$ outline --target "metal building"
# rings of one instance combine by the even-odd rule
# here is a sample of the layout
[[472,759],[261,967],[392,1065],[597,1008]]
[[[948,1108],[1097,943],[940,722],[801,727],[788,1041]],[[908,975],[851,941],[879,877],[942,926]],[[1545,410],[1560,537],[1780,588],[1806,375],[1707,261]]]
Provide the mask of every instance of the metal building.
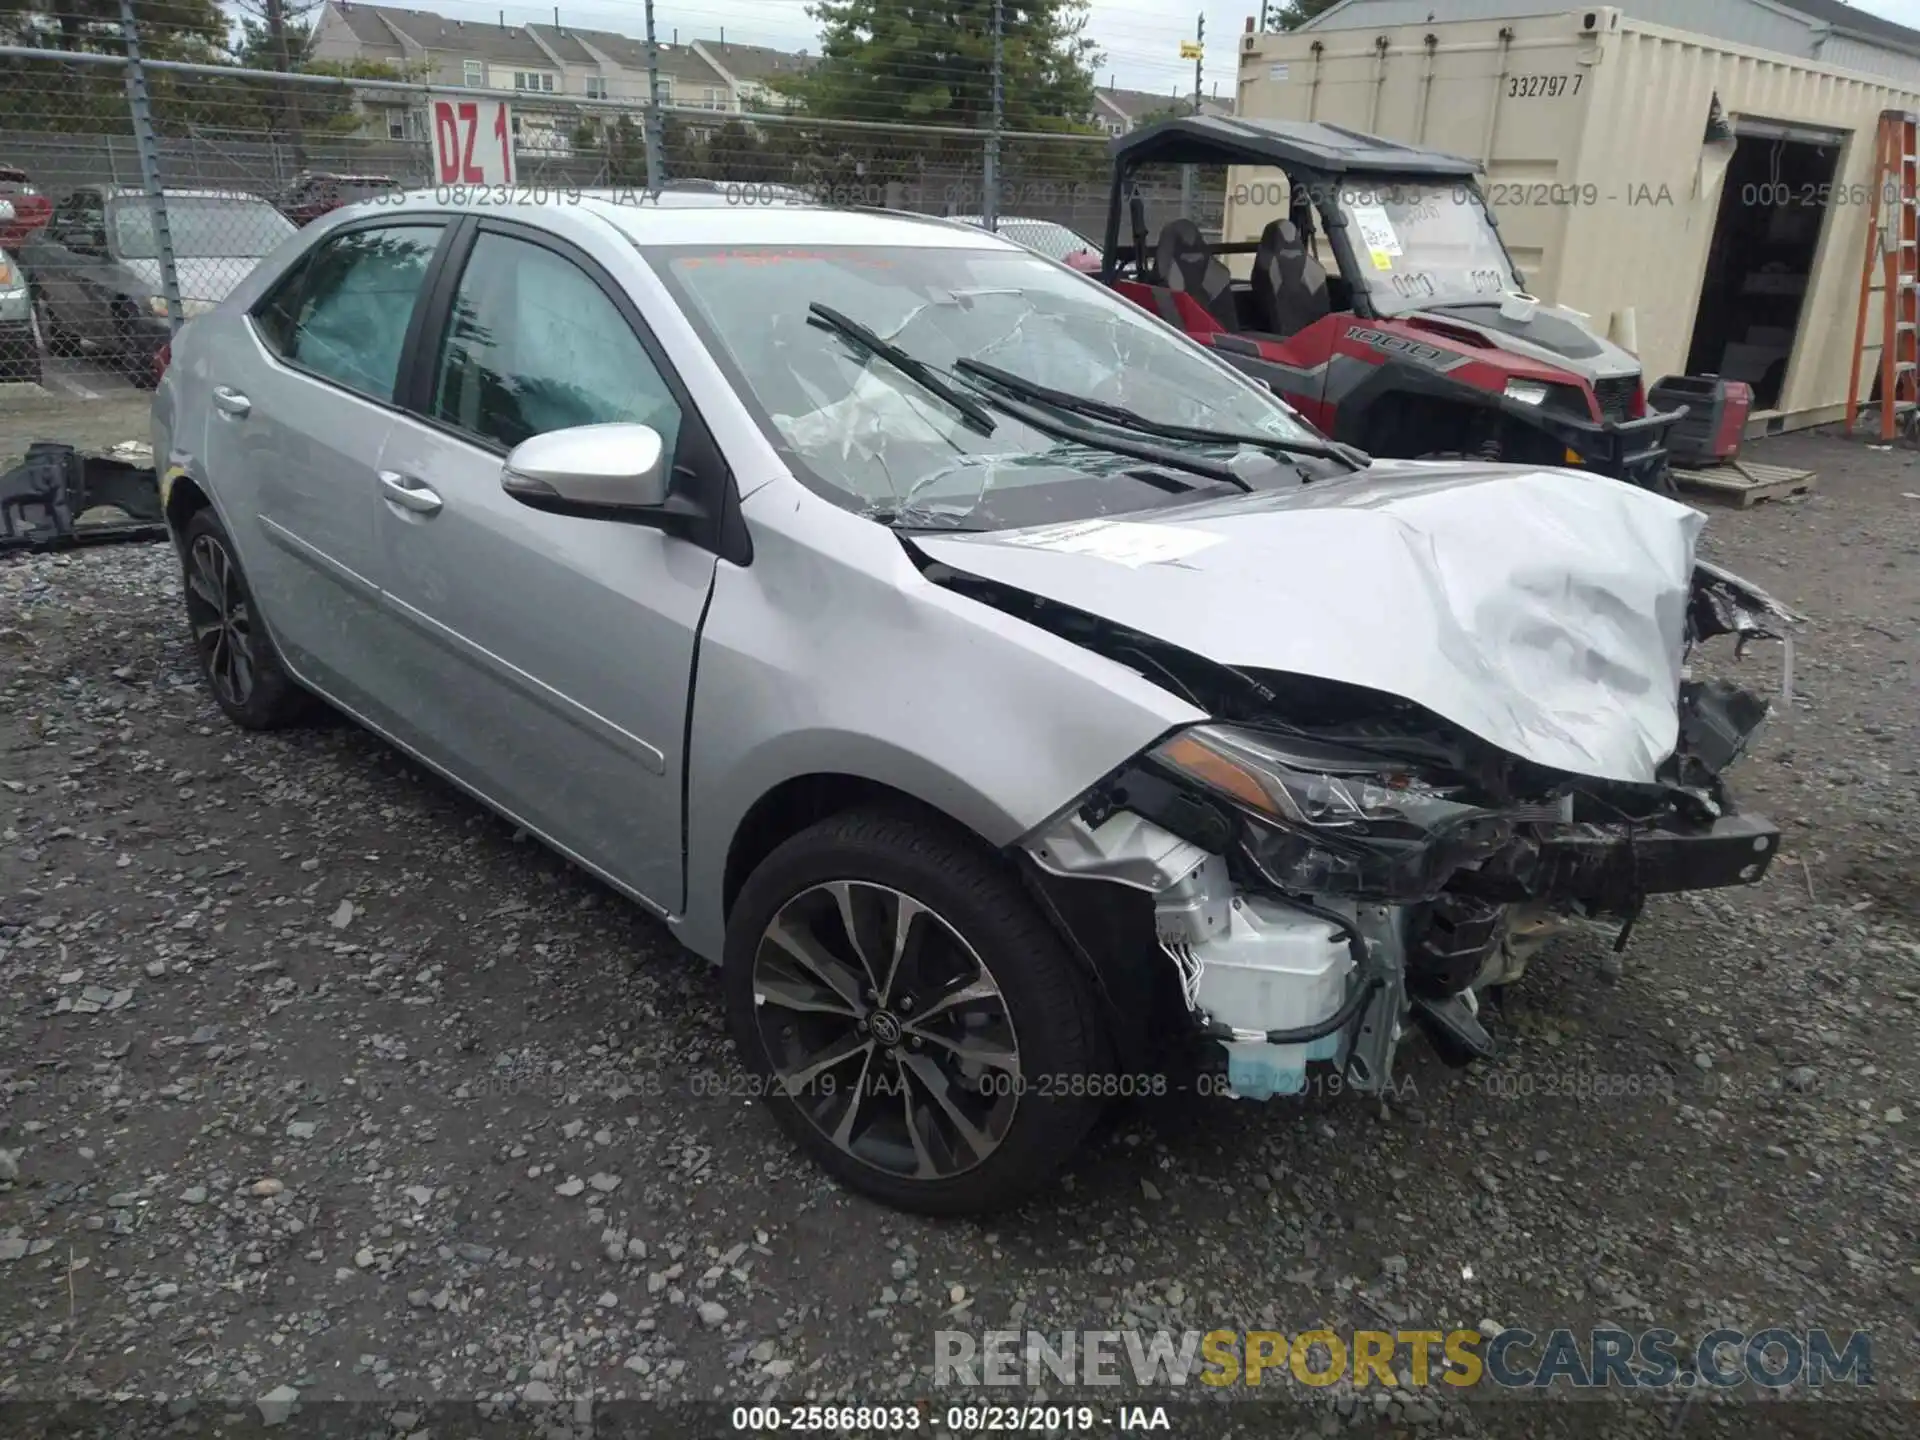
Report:
[[[1247,117],[1323,121],[1472,156],[1486,165],[1485,192],[1531,291],[1591,314],[1597,327],[1633,340],[1648,374],[1718,373],[1752,382],[1761,423],[1775,429],[1830,422],[1844,410],[1872,194],[1877,120],[1883,109],[1920,109],[1920,38],[1908,31],[1829,0],[1638,0],[1661,24],[1612,6],[1530,15],[1525,0],[1346,0],[1300,31],[1242,37],[1237,112]],[[1226,239],[1254,239],[1276,207],[1233,202],[1252,176],[1229,177]],[[1709,114],[1723,115],[1733,141],[1708,142]],[[1869,340],[1877,344],[1878,294],[1870,307]],[[1679,16],[1711,30],[1676,28]],[[1818,11],[1877,27],[1819,18]]]

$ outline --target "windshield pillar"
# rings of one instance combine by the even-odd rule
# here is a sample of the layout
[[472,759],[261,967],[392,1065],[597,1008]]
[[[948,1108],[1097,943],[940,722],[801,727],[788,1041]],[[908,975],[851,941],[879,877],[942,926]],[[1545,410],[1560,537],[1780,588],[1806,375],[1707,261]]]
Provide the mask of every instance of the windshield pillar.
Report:
[[1125,208],[1125,197],[1132,178],[1132,168],[1122,163],[1115,166],[1103,242],[1100,278],[1109,285],[1118,275],[1117,253]]

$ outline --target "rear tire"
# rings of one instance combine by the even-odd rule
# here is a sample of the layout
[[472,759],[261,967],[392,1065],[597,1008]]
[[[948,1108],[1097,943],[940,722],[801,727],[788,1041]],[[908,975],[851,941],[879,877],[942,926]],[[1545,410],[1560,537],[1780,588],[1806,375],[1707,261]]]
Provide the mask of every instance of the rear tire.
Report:
[[1003,862],[965,833],[938,821],[876,809],[832,816],[780,845],[748,878],[729,916],[724,965],[729,1022],[738,1048],[777,1124],[817,1163],[845,1186],[896,1208],[930,1214],[980,1213],[1012,1205],[1048,1181],[1080,1143],[1102,1109],[1097,1078],[1106,1072],[1106,1040],[1085,981],[1053,931]]
[[50,356],[73,354],[76,348],[70,335],[60,327],[53,315],[50,304],[36,291],[32,296],[31,307],[45,353]]
[[144,338],[144,331],[133,311],[116,305],[114,313],[118,344],[107,358],[112,367],[135,388],[150,389],[155,385],[154,360],[158,347]]
[[210,505],[194,513],[181,533],[183,580],[190,632],[202,673],[216,702],[232,722],[251,730],[277,729],[304,718],[313,708],[313,698],[288,676],[253,598],[232,543]]

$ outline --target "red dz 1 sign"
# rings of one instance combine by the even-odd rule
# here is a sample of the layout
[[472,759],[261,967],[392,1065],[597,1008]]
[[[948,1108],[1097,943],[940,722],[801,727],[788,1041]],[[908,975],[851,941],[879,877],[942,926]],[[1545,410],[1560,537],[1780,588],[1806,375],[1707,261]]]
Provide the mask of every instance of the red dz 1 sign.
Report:
[[514,184],[513,134],[508,102],[498,100],[435,98],[430,104],[436,181],[439,185],[510,186]]

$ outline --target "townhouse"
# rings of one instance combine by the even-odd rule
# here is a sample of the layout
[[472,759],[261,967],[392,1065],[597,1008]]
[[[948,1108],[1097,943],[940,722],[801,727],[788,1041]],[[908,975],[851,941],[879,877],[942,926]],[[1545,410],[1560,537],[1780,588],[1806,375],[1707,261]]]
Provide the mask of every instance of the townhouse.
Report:
[[[650,94],[647,44],[637,37],[557,23],[514,26],[453,18],[429,11],[340,0],[326,0],[315,24],[312,58],[325,62],[381,62],[435,87],[508,90],[517,94],[513,123],[519,147],[528,153],[567,154],[583,113],[579,100],[629,102],[636,121]],[[780,78],[803,73],[810,58],[763,47],[700,39],[682,45],[676,38],[656,45],[661,104],[724,115],[785,106],[777,87]],[[390,92],[362,91],[368,134],[396,140],[425,139],[425,112],[419,101]]]

